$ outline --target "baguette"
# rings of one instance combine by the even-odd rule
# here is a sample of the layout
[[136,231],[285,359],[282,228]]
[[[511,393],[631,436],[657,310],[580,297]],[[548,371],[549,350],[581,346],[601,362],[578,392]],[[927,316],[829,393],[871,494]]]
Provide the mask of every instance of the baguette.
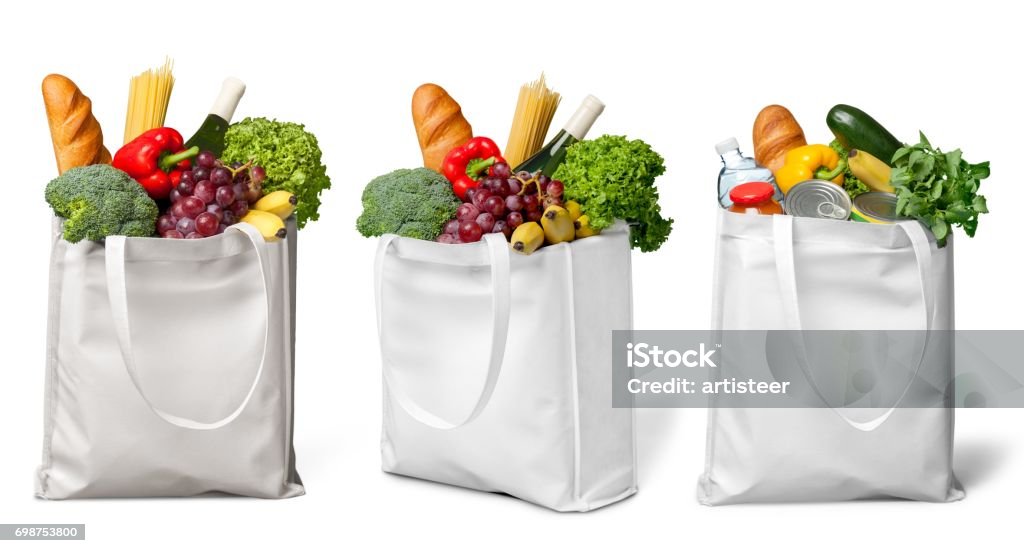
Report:
[[473,137],[472,128],[462,113],[460,105],[441,87],[435,84],[426,83],[417,88],[412,99],[412,116],[423,158],[424,167],[440,172],[444,158],[453,149],[462,145]]
[[768,105],[758,113],[753,126],[753,137],[755,160],[761,165],[768,168],[775,174],[784,164],[786,153],[790,150],[807,144],[804,132],[790,111],[785,107],[778,105]]
[[71,80],[62,75],[52,74],[44,78],[41,86],[58,169],[61,174],[74,167],[110,162],[111,154],[103,145],[103,137],[100,125],[93,115],[91,102]]

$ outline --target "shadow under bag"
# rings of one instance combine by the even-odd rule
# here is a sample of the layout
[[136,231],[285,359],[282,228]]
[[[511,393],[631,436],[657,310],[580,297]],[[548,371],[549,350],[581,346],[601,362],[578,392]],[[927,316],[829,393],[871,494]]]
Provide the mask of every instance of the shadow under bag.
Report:
[[528,256],[512,253],[502,234],[487,234],[479,244],[452,245],[388,236],[381,238],[376,263],[377,309],[384,379],[382,462],[384,471],[485,491],[501,492],[559,511],[588,511],[625,498],[636,491],[633,411],[612,408],[611,330],[632,328],[630,249],[627,228],[621,224],[594,237],[545,247]]
[[[930,331],[953,329],[953,242],[941,249],[916,220],[888,225],[801,218],[739,214],[720,211],[713,300],[713,328],[723,330],[786,330],[789,337],[810,330],[911,330],[935,338],[919,348],[915,375],[925,363],[929,372],[950,383],[953,375],[951,333]],[[705,471],[698,486],[698,499],[708,505],[757,502],[832,501],[887,497],[936,502],[959,500],[964,494],[952,470],[953,411],[941,386],[925,392],[924,403],[864,408],[837,406],[814,408],[720,408],[712,398],[708,421]],[[830,376],[810,364],[802,337],[791,348],[801,370],[812,381]]]
[[229,227],[223,234],[199,240],[109,237],[103,242],[68,243],[61,238],[60,222],[55,223],[51,260],[43,459],[36,476],[37,495],[48,498],[189,496],[217,492],[265,498],[286,498],[304,493],[296,470],[292,442],[295,263],[295,225],[290,219],[287,239],[268,244],[254,227],[245,224]]

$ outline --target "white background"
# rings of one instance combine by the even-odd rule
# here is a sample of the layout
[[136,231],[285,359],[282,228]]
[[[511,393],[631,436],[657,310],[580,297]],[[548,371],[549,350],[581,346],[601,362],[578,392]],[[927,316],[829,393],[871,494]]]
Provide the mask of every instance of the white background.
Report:
[[[695,481],[703,465],[704,414],[697,409],[640,412],[640,493],[623,503],[584,515],[561,515],[503,496],[473,492],[384,474],[379,469],[380,379],[372,306],[371,265],[375,243],[354,232],[362,186],[373,176],[421,162],[408,107],[412,90],[422,82],[439,82],[460,102],[476,133],[505,143],[519,87],[543,71],[564,99],[553,125],[563,122],[586,93],[594,93],[609,106],[591,131],[641,137],[664,155],[669,170],[659,181],[664,212],[677,220],[668,245],[653,254],[634,253],[635,319],[637,328],[704,328],[709,320],[717,159],[712,145],[734,134],[749,154],[752,118],[764,104],[781,103],[793,110],[811,142],[831,139],[823,118],[833,103],[851,103],[871,113],[903,140],[913,141],[919,128],[943,148],[963,147],[966,160],[991,160],[994,175],[982,186],[993,212],[983,217],[977,238],[957,240],[957,327],[967,329],[1020,328],[1023,303],[1020,291],[1020,69],[1020,14],[981,2],[730,3],[564,2],[411,2],[309,3],[291,2],[16,3],[0,19],[0,143],[6,158],[0,189],[7,199],[2,281],[0,393],[0,523],[87,523],[87,546],[97,550],[158,549],[233,550],[246,543],[270,549],[331,549],[548,550],[635,548],[815,550],[912,547],[916,550],[1019,548],[1019,500],[1024,491],[1022,413],[990,410],[958,413],[956,465],[969,495],[963,503],[943,505],[877,501],[846,504],[701,507],[694,500]],[[308,496],[279,502],[232,498],[46,502],[32,497],[32,474],[40,455],[49,217],[41,192],[56,172],[38,83],[50,71],[68,75],[90,96],[112,152],[121,142],[129,76],[161,63],[165,55],[174,57],[176,84],[166,123],[189,135],[202,120],[225,75],[239,76],[249,85],[236,116],[261,115],[305,123],[319,138],[334,186],[325,196],[320,220],[300,233],[295,450]]]

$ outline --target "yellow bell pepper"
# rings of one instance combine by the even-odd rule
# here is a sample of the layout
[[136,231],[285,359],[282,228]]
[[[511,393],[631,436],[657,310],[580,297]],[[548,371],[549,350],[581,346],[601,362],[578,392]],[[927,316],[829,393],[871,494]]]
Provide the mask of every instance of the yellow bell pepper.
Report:
[[847,163],[837,152],[826,145],[820,144],[812,144],[795,148],[786,153],[784,165],[775,174],[776,182],[783,194],[788,194],[789,190],[796,184],[803,181],[814,179],[828,180],[842,186]]

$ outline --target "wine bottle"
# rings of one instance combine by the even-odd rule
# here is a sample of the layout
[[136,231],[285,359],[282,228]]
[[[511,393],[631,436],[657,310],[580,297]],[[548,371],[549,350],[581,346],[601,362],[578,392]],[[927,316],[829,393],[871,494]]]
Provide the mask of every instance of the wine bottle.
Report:
[[525,171],[532,173],[539,172],[550,177],[564,160],[568,147],[583,139],[598,116],[602,113],[605,106],[599,99],[592,95],[588,95],[567,123],[555,136],[552,140],[537,152],[516,167],[514,172]]
[[245,90],[245,84],[238,79],[230,77],[224,80],[222,88],[207,117],[195,134],[186,142],[185,147],[199,146],[200,151],[208,150],[219,158],[223,151],[225,134],[235,110]]

